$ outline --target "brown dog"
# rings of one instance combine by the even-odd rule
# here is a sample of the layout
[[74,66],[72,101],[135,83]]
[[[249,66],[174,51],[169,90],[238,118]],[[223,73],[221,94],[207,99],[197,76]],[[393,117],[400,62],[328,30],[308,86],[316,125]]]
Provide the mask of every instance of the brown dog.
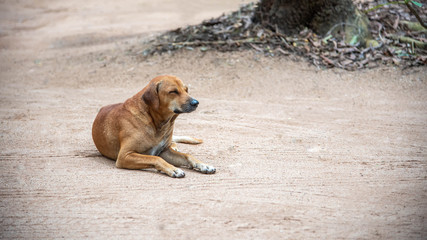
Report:
[[[188,95],[188,89],[181,80],[173,76],[159,76],[150,81],[144,89],[124,102],[103,107],[99,112],[93,124],[92,135],[94,143],[101,154],[116,161],[117,168],[138,169],[155,168],[172,177],[184,177],[186,173],[177,167],[184,166],[209,174],[215,173],[216,169],[199,161],[190,155],[179,152],[173,147],[172,138],[174,123],[179,114],[193,112],[200,102]],[[175,141],[190,143],[201,143],[196,139],[187,139],[183,138]]]

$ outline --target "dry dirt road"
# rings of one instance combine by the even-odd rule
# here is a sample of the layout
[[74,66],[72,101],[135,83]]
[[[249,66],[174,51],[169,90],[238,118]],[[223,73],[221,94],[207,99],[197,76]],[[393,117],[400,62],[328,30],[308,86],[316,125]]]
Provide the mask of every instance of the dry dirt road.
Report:
[[[263,57],[255,52],[225,53],[190,51],[148,59],[143,61],[129,54],[129,49],[139,49],[144,40],[160,31],[199,22],[237,8],[242,1],[150,1],[81,1],[0,1],[0,239],[7,239],[244,239],[427,239],[427,71],[425,67],[406,70],[390,67],[352,72],[337,70],[319,70],[303,61]],[[201,103],[197,112],[179,116],[175,133],[204,139],[204,144],[196,146],[180,145],[181,149],[218,168],[216,175],[204,175],[187,169],[185,179],[173,179],[154,171],[135,171],[115,169],[114,162],[101,157],[91,140],[91,124],[100,106],[123,101],[138,91],[152,78],[161,74],[175,74],[190,85],[190,91]]]

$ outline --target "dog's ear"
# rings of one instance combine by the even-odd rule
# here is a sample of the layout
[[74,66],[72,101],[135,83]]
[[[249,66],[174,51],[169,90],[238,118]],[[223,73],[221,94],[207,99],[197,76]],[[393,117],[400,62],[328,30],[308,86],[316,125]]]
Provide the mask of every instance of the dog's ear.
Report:
[[159,108],[160,102],[159,96],[158,94],[159,92],[160,82],[156,82],[158,83],[151,83],[143,94],[142,97],[143,101],[149,106],[153,109],[157,110]]

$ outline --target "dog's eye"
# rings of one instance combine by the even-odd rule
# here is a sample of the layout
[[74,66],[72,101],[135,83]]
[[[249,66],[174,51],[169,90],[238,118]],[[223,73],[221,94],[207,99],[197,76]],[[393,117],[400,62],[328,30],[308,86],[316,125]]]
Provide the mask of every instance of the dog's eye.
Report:
[[169,92],[171,94],[175,94],[179,95],[179,92],[177,90],[174,90]]

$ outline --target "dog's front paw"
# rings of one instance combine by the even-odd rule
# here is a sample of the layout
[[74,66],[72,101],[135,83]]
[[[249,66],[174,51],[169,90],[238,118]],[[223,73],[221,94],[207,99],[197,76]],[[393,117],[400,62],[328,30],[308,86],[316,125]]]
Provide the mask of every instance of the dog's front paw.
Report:
[[203,163],[197,163],[195,167],[195,171],[196,170],[206,174],[214,174],[216,172],[216,168],[212,166],[207,165]]
[[168,174],[168,175],[174,178],[181,178],[185,177],[185,172],[182,170],[178,168],[176,168],[172,171],[170,172],[172,173]]

